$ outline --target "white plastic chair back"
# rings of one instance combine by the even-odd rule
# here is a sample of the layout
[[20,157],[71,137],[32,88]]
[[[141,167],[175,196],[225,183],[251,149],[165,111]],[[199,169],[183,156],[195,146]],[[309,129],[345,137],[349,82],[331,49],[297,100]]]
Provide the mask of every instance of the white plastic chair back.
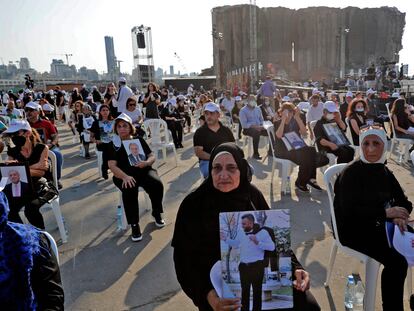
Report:
[[58,248],[56,242],[52,236],[51,234],[46,231],[42,231],[42,232],[48,239],[50,243],[51,249],[55,256],[58,264],[59,266],[59,255]]
[[151,142],[154,144],[158,144],[162,142],[161,137],[161,132],[162,122],[166,122],[161,119],[147,119],[144,121],[145,129],[150,131],[151,138]]
[[50,149],[48,152],[48,158],[50,159],[51,163],[50,168],[51,166],[51,171],[53,179],[53,183],[56,188],[58,188],[57,168],[57,161],[56,156]]

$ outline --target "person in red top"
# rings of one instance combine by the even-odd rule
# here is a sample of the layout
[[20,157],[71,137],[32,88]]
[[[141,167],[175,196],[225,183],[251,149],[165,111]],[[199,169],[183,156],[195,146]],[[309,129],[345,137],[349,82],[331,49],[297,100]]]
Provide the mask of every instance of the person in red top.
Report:
[[[31,127],[37,130],[42,140],[56,156],[57,162],[57,175],[58,181],[61,177],[61,172],[63,161],[63,157],[58,147],[58,133],[56,128],[54,124],[47,120],[40,118],[41,106],[34,102],[29,102],[25,107],[26,116],[29,123]],[[58,184],[60,189],[63,187],[59,181]]]

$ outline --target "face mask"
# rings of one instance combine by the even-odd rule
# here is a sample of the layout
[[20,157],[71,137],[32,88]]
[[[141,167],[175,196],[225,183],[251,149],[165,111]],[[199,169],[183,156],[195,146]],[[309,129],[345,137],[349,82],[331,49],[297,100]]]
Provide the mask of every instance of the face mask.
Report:
[[257,103],[254,101],[250,101],[249,100],[248,105],[253,108],[256,107]]
[[355,111],[358,112],[364,112],[364,108],[356,108]]
[[23,136],[18,136],[16,135],[11,138],[13,143],[17,148],[21,148],[25,143],[26,142],[26,138]]
[[329,113],[326,115],[326,119],[330,121],[334,119],[334,114],[333,113]]

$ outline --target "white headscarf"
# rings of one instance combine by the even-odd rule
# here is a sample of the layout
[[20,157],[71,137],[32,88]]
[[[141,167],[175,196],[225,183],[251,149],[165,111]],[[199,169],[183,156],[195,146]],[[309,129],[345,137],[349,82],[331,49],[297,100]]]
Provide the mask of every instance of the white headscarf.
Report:
[[366,130],[361,130],[359,138],[361,151],[360,154],[360,158],[362,162],[369,164],[374,164],[366,159],[362,149],[364,139],[368,136],[370,135],[374,135],[380,138],[384,144],[383,154],[379,160],[373,163],[380,163],[384,164],[386,160],[387,147],[388,143],[386,134],[384,130],[379,128],[372,128],[372,127]]

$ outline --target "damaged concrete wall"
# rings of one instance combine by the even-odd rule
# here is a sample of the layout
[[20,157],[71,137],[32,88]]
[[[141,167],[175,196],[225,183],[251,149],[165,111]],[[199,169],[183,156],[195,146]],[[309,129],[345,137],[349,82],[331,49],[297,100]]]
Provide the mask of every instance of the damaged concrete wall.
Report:
[[[376,8],[364,8],[348,7],[343,9],[323,7],[312,7],[296,10],[281,7],[271,8],[261,8],[255,7],[257,19],[257,60],[261,62],[265,68],[270,62],[276,73],[286,72],[289,79],[296,80],[329,78],[339,75],[342,62],[345,66],[345,71],[363,69],[373,62],[377,62],[381,56],[390,61],[398,61],[398,54],[402,47],[401,42],[405,24],[405,13],[401,13],[395,8],[386,7]],[[250,5],[216,7],[212,11],[213,32],[222,33],[223,39],[213,39],[214,64],[219,86],[225,86],[226,72],[242,67],[250,65],[250,28],[249,15]],[[292,41],[294,43],[295,59],[292,63]],[[341,60],[341,46],[344,54]],[[349,32],[344,31],[349,28]]]

